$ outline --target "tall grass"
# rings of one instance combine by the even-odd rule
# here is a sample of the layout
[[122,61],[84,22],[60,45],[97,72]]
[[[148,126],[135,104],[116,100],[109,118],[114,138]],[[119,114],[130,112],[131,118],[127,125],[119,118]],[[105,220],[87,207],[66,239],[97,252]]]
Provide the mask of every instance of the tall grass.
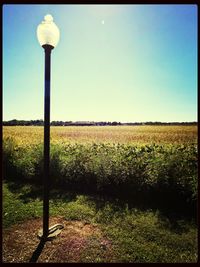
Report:
[[[137,201],[142,203],[149,202],[171,206],[183,206],[184,203],[193,205],[196,201],[197,195],[197,147],[195,144],[185,145],[158,145],[154,144],[148,145],[112,144],[98,144],[94,143],[89,145],[77,144],[51,144],[50,176],[52,188],[59,187],[86,193],[95,193]],[[35,144],[24,147],[18,146],[12,138],[6,138],[3,143],[3,155],[4,179],[14,181],[18,183],[22,181],[41,184],[42,180],[43,162],[43,149],[41,144]]]

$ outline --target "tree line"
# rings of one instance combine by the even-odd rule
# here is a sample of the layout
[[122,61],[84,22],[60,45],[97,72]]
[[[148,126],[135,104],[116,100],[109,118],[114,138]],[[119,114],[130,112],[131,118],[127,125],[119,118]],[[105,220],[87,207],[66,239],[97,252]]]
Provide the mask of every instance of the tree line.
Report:
[[[75,121],[77,122],[69,121],[53,121],[49,124],[52,126],[107,126],[126,125],[132,126],[137,125],[197,125],[197,122],[157,122],[159,121],[154,122],[150,121],[146,122],[133,122],[123,123],[115,121],[111,122],[99,121],[101,122],[81,121]],[[44,125],[44,121],[42,120],[20,120],[12,119],[14,120],[4,121],[3,122],[3,126],[42,126]]]

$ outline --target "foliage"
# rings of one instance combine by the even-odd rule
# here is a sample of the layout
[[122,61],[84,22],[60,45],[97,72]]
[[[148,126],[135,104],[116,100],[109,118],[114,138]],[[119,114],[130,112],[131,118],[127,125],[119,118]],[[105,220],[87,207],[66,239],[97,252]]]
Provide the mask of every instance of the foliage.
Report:
[[[104,195],[112,195],[116,197],[130,199],[143,203],[151,201],[157,203],[172,206],[183,206],[184,203],[192,204],[196,202],[197,194],[197,147],[195,144],[185,145],[157,145],[155,144],[147,145],[111,144],[98,144],[94,143],[89,145],[77,144],[51,144],[50,181],[52,188],[59,188],[60,187],[86,193],[96,193]],[[3,145],[3,153],[4,179],[19,182],[24,180],[33,183],[42,183],[42,178],[43,163],[42,156],[42,147],[39,143],[23,147],[16,145],[14,141],[9,138],[4,140]]]

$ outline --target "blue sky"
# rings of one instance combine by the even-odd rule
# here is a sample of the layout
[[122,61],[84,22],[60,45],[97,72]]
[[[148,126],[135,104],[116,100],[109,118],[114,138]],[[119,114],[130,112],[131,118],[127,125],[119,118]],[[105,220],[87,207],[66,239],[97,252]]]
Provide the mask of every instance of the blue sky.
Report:
[[52,52],[51,85],[51,120],[78,121],[117,121],[126,122],[159,121],[197,121],[197,5],[30,5],[18,5],[3,5],[3,120],[18,119],[44,119],[44,53],[37,40],[36,29],[46,14],[51,14],[60,30],[60,41],[58,45]]

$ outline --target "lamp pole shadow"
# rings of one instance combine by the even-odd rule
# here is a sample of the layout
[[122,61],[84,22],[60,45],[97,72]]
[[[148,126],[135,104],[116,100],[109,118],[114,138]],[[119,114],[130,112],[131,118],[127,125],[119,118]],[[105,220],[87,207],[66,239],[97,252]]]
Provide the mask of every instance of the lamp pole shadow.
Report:
[[35,250],[32,255],[30,260],[28,261],[31,263],[36,263],[38,259],[41,254],[45,244],[47,240],[46,240],[42,238],[40,241],[40,242]]

